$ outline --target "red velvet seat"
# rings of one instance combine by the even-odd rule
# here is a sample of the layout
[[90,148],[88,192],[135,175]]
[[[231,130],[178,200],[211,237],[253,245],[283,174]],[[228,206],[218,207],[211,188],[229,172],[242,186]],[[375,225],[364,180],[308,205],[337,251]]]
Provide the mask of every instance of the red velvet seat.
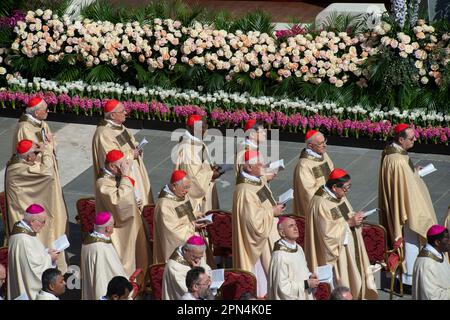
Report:
[[152,249],[153,239],[153,233],[154,217],[155,205],[145,205],[142,212],[143,219],[145,222],[145,227],[147,239],[150,243]]
[[395,280],[397,272],[399,273],[400,289],[400,295],[403,296],[402,270],[401,266],[404,260],[403,247],[403,238],[397,239],[393,245],[391,250],[388,249],[387,240],[387,233],[385,228],[381,225],[365,222],[362,226],[362,233],[367,253],[371,264],[380,263],[383,267],[385,272],[389,272],[391,276],[390,293],[390,300],[393,297]]
[[6,199],[5,192],[1,192],[0,195],[0,212],[4,228],[5,228],[5,234],[4,245],[6,245],[7,241],[7,235],[9,234],[8,225],[7,213],[6,206]]
[[141,292],[141,288],[140,283],[142,283],[142,281],[139,281],[137,280],[138,276],[142,274],[142,269],[138,268],[130,277],[129,280],[131,283],[133,287],[132,298],[135,299]]
[[207,230],[212,247],[213,255],[216,256],[220,256],[222,259],[222,265],[225,266],[225,259],[232,256],[232,216],[230,212],[222,210],[211,210],[206,213],[206,215],[213,214],[213,223],[207,226]]
[[329,300],[331,293],[331,289],[330,284],[326,283],[320,283],[316,290],[314,294],[314,298],[317,300]]
[[93,231],[96,212],[95,207],[95,197],[89,197],[87,198],[82,198],[77,200],[76,206],[78,215],[75,218],[80,225],[82,233],[82,239],[87,234]]
[[225,269],[224,277],[225,281],[222,285],[219,290],[218,297],[224,300],[238,300],[244,292],[249,292],[255,296],[256,296],[257,292],[257,288],[256,277],[251,273],[243,270],[235,269]]
[[146,277],[147,277],[146,284],[151,287],[150,288],[150,293],[151,295],[154,300],[161,300],[162,298],[162,288],[163,276],[166,263],[160,263],[158,264],[154,264],[148,267],[148,271]]
[[287,215],[291,218],[295,220],[298,228],[299,234],[299,236],[296,242],[304,249],[305,233],[305,218],[301,216],[297,216],[292,214],[293,215]]
[[[6,273],[7,275],[8,263],[8,247],[0,247],[0,264],[2,264],[5,268]],[[8,279],[5,279],[5,285],[4,283],[5,292],[7,292],[6,287],[7,285],[6,280]]]

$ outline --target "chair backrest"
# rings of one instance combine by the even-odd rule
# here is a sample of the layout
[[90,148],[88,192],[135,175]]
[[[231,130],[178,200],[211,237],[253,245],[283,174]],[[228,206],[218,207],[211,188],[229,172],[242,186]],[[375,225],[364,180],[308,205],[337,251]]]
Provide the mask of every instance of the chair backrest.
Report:
[[331,293],[331,289],[330,284],[322,282],[323,283],[320,283],[316,290],[314,294],[314,298],[317,300],[329,300]]
[[294,219],[297,225],[299,233],[299,237],[298,237],[296,242],[301,246],[304,251],[305,232],[305,218],[301,216],[293,215],[295,214],[291,214],[287,216],[293,219]]
[[208,225],[207,228],[208,234],[214,251],[220,248],[222,251],[227,249],[231,255],[232,247],[232,215],[230,212],[222,210],[211,210],[206,213],[206,215],[213,214],[213,223]]
[[[0,247],[0,264],[2,264],[5,268],[6,273],[7,275],[8,265],[8,247]],[[7,288],[7,284],[6,280],[4,285],[5,293]]]
[[157,300],[161,300],[162,298],[162,287],[164,271],[166,263],[160,263],[158,264],[154,264],[148,267],[147,278],[148,276],[148,282],[150,286],[153,299]]
[[224,276],[224,282],[219,290],[219,296],[224,300],[238,300],[244,292],[249,292],[255,296],[256,296],[257,292],[257,286],[256,277],[251,273],[243,270],[237,269],[225,269]]
[[142,215],[146,224],[146,230],[147,240],[152,243],[153,243],[153,233],[154,219],[155,205],[145,205],[142,212]]
[[5,227],[6,233],[7,235],[9,232],[8,227],[8,223],[6,205],[6,197],[5,192],[0,192],[0,211],[4,227]]
[[85,234],[92,232],[94,228],[94,224],[96,211],[95,206],[95,197],[89,197],[87,198],[82,198],[77,200],[76,206],[78,215],[77,215],[76,219],[80,225],[82,233]]
[[386,257],[387,243],[387,233],[385,228],[381,225],[364,222],[362,226],[362,234],[364,241],[365,246],[368,256],[369,260],[371,264],[385,262]]
[[393,245],[393,249],[389,250],[386,250],[386,262],[388,270],[395,272],[399,266],[403,263],[404,259],[404,239],[401,237],[395,241]]

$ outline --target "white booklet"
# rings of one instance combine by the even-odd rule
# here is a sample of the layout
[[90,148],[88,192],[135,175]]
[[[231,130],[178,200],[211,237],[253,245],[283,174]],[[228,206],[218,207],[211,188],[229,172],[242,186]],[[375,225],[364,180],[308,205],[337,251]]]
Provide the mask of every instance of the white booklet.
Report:
[[210,287],[212,290],[219,289],[224,282],[224,269],[216,269],[210,271],[211,282],[211,286]]
[[291,188],[279,196],[279,203],[282,204],[286,204],[286,203],[294,198],[294,190]]
[[431,163],[427,165],[420,170],[419,170],[418,174],[419,172],[420,177],[423,177],[437,170],[432,163]]
[[377,208],[374,208],[376,209],[373,209],[369,211],[364,212],[363,217],[364,215],[364,219],[365,218],[375,213],[379,213],[377,212],[381,209]]
[[213,214],[210,214],[202,218],[196,220],[197,223],[201,223],[212,224],[213,222]]
[[135,147],[139,150],[143,149],[146,144],[148,144],[148,142],[146,138],[144,137],[137,147]]
[[284,161],[284,159],[281,159],[270,163],[267,168],[267,171],[270,172],[274,172],[282,170],[285,168]]
[[64,233],[63,235],[53,242],[53,247],[54,245],[55,250],[60,251],[62,251],[66,249],[70,246],[70,244],[66,235]]
[[319,282],[325,282],[332,283],[333,277],[333,266],[328,264],[325,265],[317,267],[317,275]]
[[29,300],[28,295],[25,293],[22,294],[14,299],[15,300]]

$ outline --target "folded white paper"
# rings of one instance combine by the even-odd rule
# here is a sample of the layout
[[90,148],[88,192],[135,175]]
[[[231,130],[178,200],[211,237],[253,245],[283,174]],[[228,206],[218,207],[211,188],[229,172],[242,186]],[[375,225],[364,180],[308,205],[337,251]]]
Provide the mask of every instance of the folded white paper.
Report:
[[29,300],[28,295],[25,293],[22,294],[14,299],[15,300]]
[[423,177],[437,170],[431,162],[430,164],[429,164],[421,169],[418,173],[419,173],[420,177]]
[[204,223],[209,224],[213,223],[213,214],[209,214],[211,215],[208,215],[202,218],[196,220],[197,223]]
[[326,265],[325,265],[317,267],[317,275],[319,282],[326,282],[331,283],[333,279],[333,266],[328,264]]
[[145,137],[144,137],[137,147],[137,149],[141,150],[141,148],[142,150],[147,143],[148,145],[148,142]]
[[62,236],[53,242],[53,247],[54,245],[55,250],[60,251],[67,249],[70,245],[70,244],[66,235],[64,233]]
[[363,217],[364,215],[364,218],[371,215],[375,213],[378,213],[379,209],[378,208],[374,208],[376,209],[373,209],[369,211],[364,212]]
[[284,161],[284,159],[280,159],[280,160],[272,162],[268,165],[267,170],[269,172],[274,172],[282,170],[285,168]]
[[294,197],[294,190],[291,188],[284,193],[279,196],[279,203],[284,204],[293,199]]
[[210,271],[211,282],[211,286],[210,287],[212,290],[219,289],[224,282],[224,269],[216,269]]

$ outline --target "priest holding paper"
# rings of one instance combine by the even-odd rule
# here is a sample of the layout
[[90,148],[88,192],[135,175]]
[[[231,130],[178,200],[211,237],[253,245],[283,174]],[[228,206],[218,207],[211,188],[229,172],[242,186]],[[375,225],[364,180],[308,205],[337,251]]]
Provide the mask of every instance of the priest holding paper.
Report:
[[281,239],[275,243],[270,263],[269,274],[268,300],[313,300],[312,289],[317,287],[319,283],[317,276],[309,271],[307,265],[303,250],[296,241],[299,236],[298,228],[294,219],[286,217],[279,217],[278,229]]
[[184,294],[188,292],[188,289],[186,285],[186,276],[188,271],[193,267],[203,267],[208,274],[211,269],[206,263],[205,256],[206,243],[202,237],[196,236],[191,236],[185,244],[176,248],[167,263],[164,270],[162,288],[162,300],[180,300]]
[[123,104],[116,100],[108,100],[104,106],[104,119],[100,121],[93,138],[92,147],[94,174],[96,180],[101,173],[101,169],[104,165],[107,152],[114,149],[119,150],[124,153],[126,158],[132,161],[131,163],[129,175],[135,182],[134,192],[140,208],[148,204],[153,204],[153,199],[150,181],[143,159],[143,149],[139,147],[132,133],[122,124],[125,122],[127,112]]
[[415,262],[413,271],[412,300],[450,300],[450,265],[444,254],[450,251],[450,239],[448,229],[443,226],[438,225],[434,225],[427,231],[427,243],[420,252]]
[[387,230],[390,243],[394,243],[399,237],[403,237],[405,241],[405,265],[403,276],[403,283],[411,286],[414,262],[419,252],[420,242],[424,243],[428,229],[437,222],[435,213],[427,187],[418,172],[420,168],[414,168],[407,151],[412,148],[416,139],[414,129],[405,123],[394,126],[394,136],[393,143],[386,147],[382,155],[379,177],[379,194],[380,222]]
[[210,210],[219,208],[219,203],[217,191],[215,185],[215,181],[221,174],[220,167],[213,165],[208,148],[203,140],[207,132],[207,125],[200,115],[191,115],[187,121],[186,131],[180,139],[178,146],[176,157],[176,162],[175,169],[185,171],[189,177],[191,184],[188,194],[195,211],[196,210],[205,213]]
[[206,224],[195,222],[198,218],[194,212],[188,193],[191,186],[190,180],[185,171],[181,170],[175,170],[172,174],[170,184],[166,185],[161,191],[155,207],[154,222],[153,263],[165,263],[177,247],[184,244],[187,240],[197,232],[206,226]]
[[131,171],[131,160],[125,158],[125,154],[118,150],[111,150],[106,154],[105,165],[99,177],[96,182],[96,211],[100,212],[104,211],[111,212],[114,218],[115,224],[115,228],[114,232],[111,236],[111,241],[121,260],[126,273],[128,277],[139,267],[143,270],[147,270],[148,262],[148,247],[141,215],[136,197],[135,188],[135,180],[129,175]]
[[334,166],[326,151],[327,147],[327,141],[323,134],[315,130],[309,130],[306,134],[306,148],[301,151],[300,157],[294,171],[293,185],[294,187],[294,201],[293,205],[294,214],[308,218],[309,212],[308,210],[310,202],[315,193],[321,186],[325,184],[327,177],[334,168]]
[[96,216],[94,222],[94,231],[87,236],[83,241],[81,252],[81,269],[82,291],[82,300],[98,300],[105,292],[111,279],[116,276],[120,276],[127,277],[119,257],[111,241],[111,236],[114,231],[114,217],[108,212],[99,212]]
[[[24,213],[30,203],[36,202],[41,203],[45,210],[48,217],[45,225],[37,236],[45,247],[52,247],[54,241],[62,235],[66,233],[67,221],[67,213],[59,178],[54,150],[49,144],[38,144],[29,139],[24,139],[19,141],[16,147],[16,152],[11,158],[7,165],[5,172],[5,189],[8,220],[7,224],[8,228],[8,233],[12,233],[15,223],[23,219]],[[58,257],[57,265],[60,271],[66,273],[67,267],[64,251]]]
[[264,175],[264,165],[260,153],[253,150],[247,150],[244,155],[244,159],[245,163],[237,180],[233,198],[232,225],[232,237],[233,267],[254,273],[257,279],[258,295],[263,297],[267,292],[267,278],[269,270],[269,265],[274,242],[279,239],[276,227],[278,219],[274,218],[279,216],[285,207],[281,204],[277,204],[273,197]]
[[37,204],[32,204],[25,211],[23,220],[21,220],[14,225],[9,239],[8,258],[8,278],[7,283],[8,295],[8,299],[12,300],[24,294],[27,294],[29,300],[34,300],[41,288],[41,278],[44,271],[52,267],[60,253],[54,249],[46,249],[37,236],[42,230],[45,225],[48,218],[44,208]]
[[372,269],[367,254],[361,230],[364,212],[355,212],[346,197],[351,185],[350,177],[344,169],[334,169],[328,177],[327,183],[317,190],[311,201],[309,209],[310,217],[307,221],[306,230],[313,231],[306,234],[305,249],[310,270],[315,271],[317,267],[328,264],[333,266],[334,282],[335,286],[345,286],[350,288],[355,299],[377,299],[378,296]]

